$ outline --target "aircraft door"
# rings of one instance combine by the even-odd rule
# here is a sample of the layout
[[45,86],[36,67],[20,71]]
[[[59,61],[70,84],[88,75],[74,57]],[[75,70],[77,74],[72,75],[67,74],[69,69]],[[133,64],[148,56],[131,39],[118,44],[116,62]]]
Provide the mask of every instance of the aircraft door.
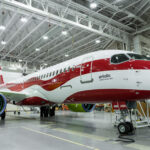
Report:
[[134,70],[135,80],[136,84],[135,82],[136,86],[136,88],[138,88],[142,87],[143,83],[142,80],[141,76],[142,77],[141,71],[139,70]]
[[80,82],[82,83],[86,83],[93,82],[92,73],[92,71],[93,57],[91,56],[84,58],[81,63],[80,72]]
[[[132,63],[131,68],[133,75],[132,80],[133,78],[134,84],[136,89],[140,88],[143,84],[142,80],[141,76],[142,78],[141,71],[142,70],[138,70],[134,69],[134,67]],[[134,61],[133,59],[131,62]]]

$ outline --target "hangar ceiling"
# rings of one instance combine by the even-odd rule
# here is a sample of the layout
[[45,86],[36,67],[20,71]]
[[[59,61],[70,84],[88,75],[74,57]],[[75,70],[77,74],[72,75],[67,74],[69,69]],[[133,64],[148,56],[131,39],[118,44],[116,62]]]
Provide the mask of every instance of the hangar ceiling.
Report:
[[[50,66],[85,53],[102,49],[106,49],[114,40],[122,43],[128,45],[131,37],[141,33],[148,38],[150,38],[150,0],[77,0],[7,0],[0,0],[0,56],[1,60],[18,61],[25,63],[37,65],[41,65],[41,64]],[[97,3],[97,7],[92,8],[91,4]]]

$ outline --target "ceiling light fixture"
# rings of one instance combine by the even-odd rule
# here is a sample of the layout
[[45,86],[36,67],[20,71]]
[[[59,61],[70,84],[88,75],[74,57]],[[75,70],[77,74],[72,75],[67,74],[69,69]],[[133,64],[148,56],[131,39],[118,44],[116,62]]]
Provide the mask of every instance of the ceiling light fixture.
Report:
[[67,54],[65,54],[65,57],[69,57],[69,55]]
[[22,62],[24,60],[20,59],[19,58],[19,62]]
[[44,65],[46,66],[49,65],[45,63]]
[[98,38],[95,42],[97,44],[99,44],[101,42]]
[[7,28],[5,26],[1,25],[0,26],[0,30],[5,30]]
[[69,33],[66,31],[62,31],[62,35],[67,35]]
[[40,49],[38,48],[34,49],[37,51],[40,51]]
[[1,41],[2,46],[3,45],[6,45],[6,41],[2,40],[4,41]]
[[27,23],[26,22],[28,21],[27,18],[23,17],[21,18],[21,22]]
[[123,1],[121,0],[116,0],[116,3],[119,2]]
[[46,40],[48,39],[48,36],[43,36],[43,39]]
[[97,7],[97,3],[93,2],[90,4],[90,8],[93,9],[95,9]]

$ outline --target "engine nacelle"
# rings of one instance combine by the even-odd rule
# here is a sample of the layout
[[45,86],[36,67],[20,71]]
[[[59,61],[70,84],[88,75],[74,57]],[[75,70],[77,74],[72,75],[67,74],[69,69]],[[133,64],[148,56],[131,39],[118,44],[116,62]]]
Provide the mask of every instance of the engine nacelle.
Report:
[[95,106],[95,104],[69,104],[67,105],[69,109],[70,110],[74,112],[90,112],[94,110]]
[[1,94],[0,95],[0,115],[4,113],[5,110],[7,105],[7,101],[5,97]]

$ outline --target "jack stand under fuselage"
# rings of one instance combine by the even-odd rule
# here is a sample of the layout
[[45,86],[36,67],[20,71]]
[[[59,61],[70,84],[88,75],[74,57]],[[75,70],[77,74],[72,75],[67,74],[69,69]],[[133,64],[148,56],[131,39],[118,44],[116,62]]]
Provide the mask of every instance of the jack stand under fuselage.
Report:
[[40,117],[42,118],[46,118],[55,116],[55,106],[42,106],[40,109]]

